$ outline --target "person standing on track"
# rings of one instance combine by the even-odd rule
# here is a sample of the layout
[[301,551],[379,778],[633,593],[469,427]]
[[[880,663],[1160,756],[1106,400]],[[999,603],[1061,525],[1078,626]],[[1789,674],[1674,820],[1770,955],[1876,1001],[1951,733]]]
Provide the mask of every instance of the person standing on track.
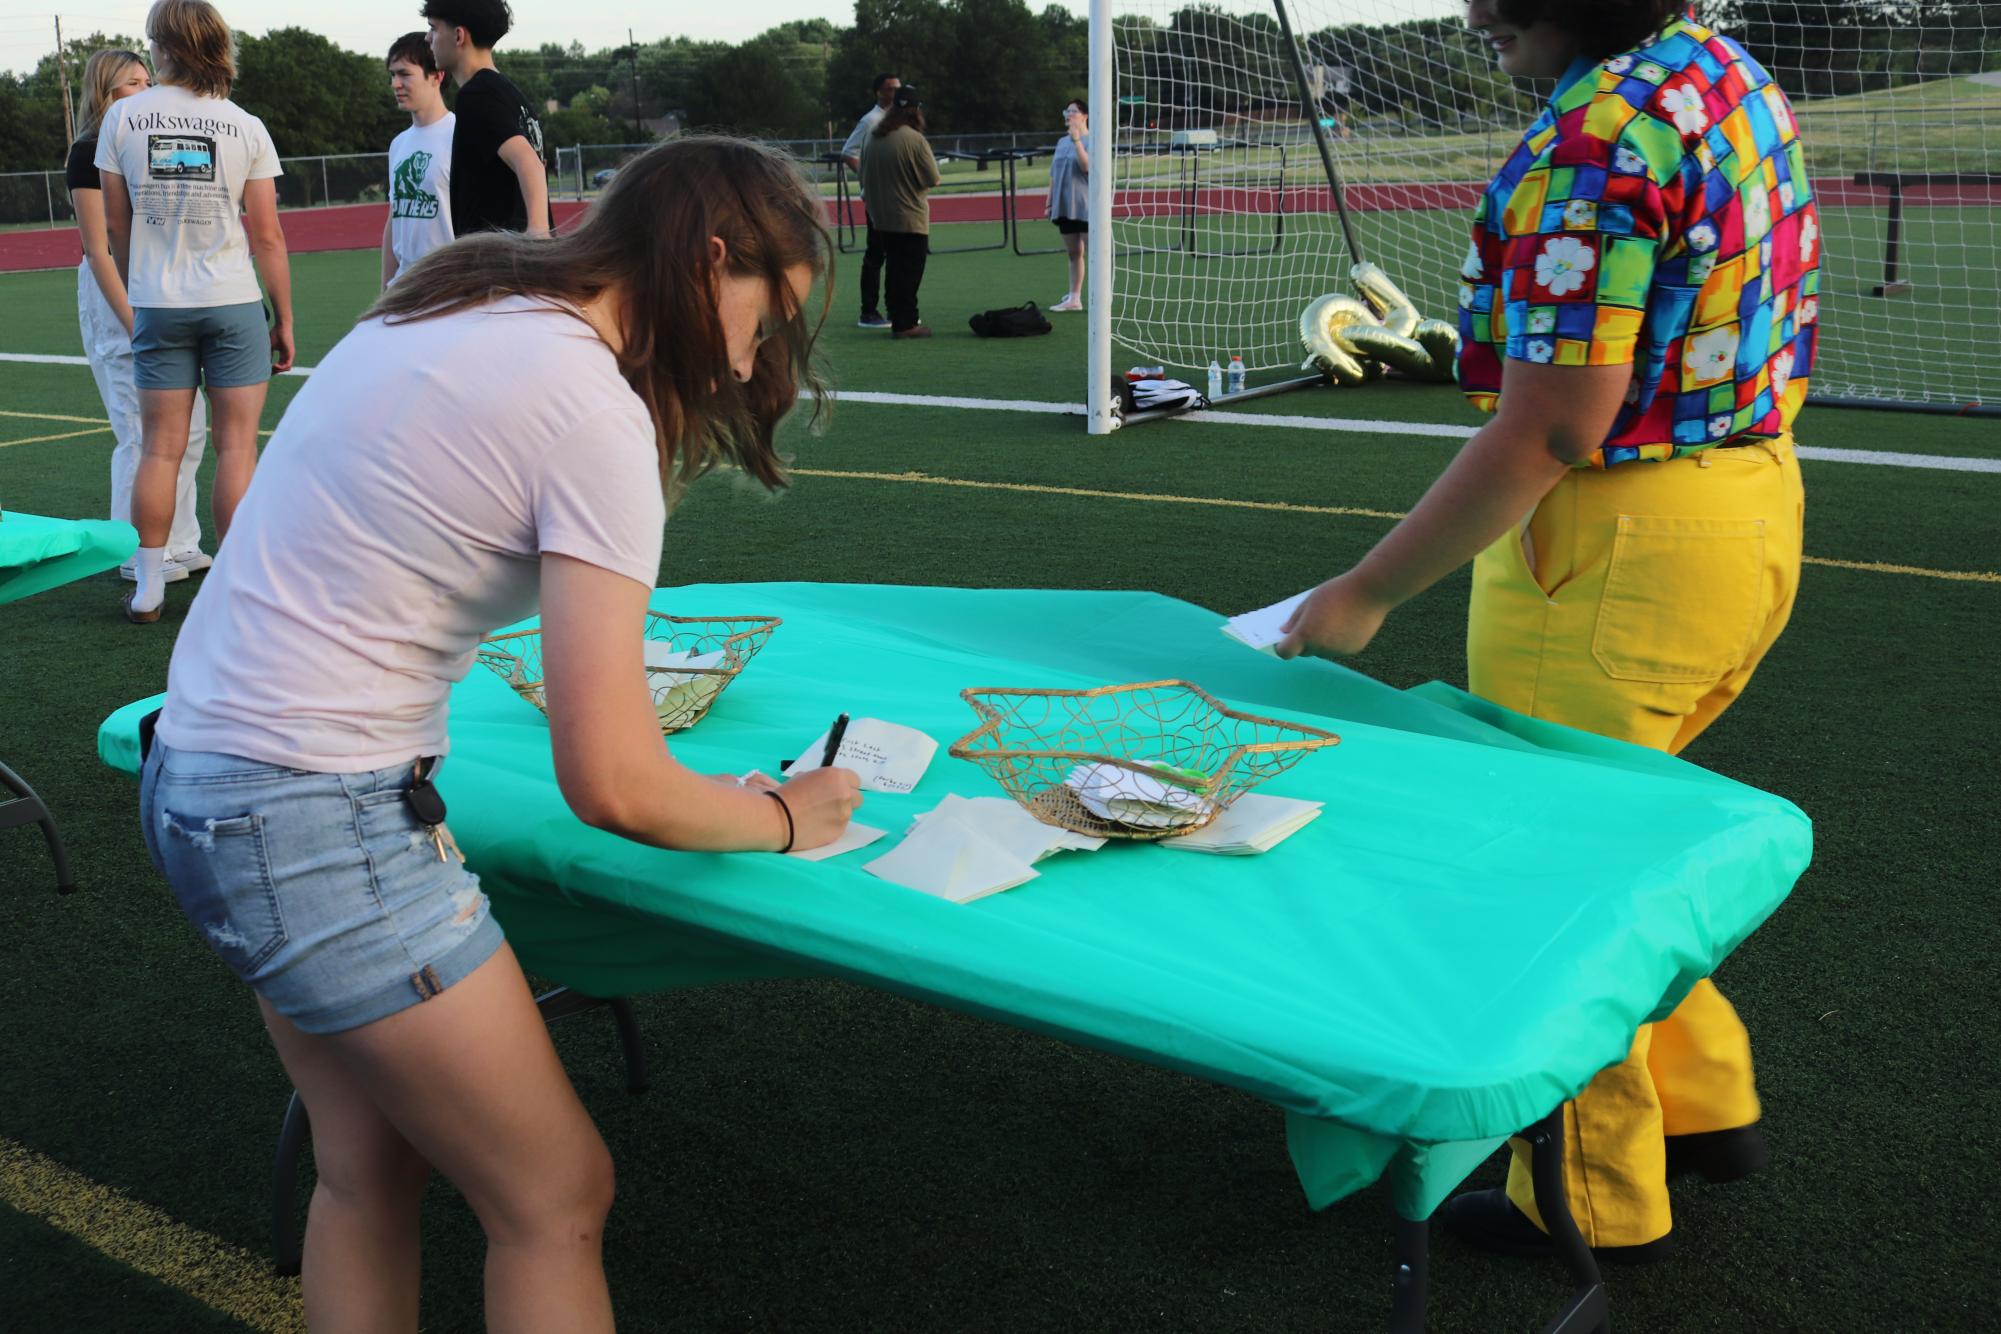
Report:
[[511,28],[512,12],[505,0],[426,0],[423,9],[436,68],[452,77],[457,89],[449,184],[451,221],[457,237],[495,229],[547,236],[553,229],[541,122],[523,93],[495,67],[493,48]]
[[[860,272],[859,285],[861,310],[856,326],[871,329],[887,329],[891,322],[881,314],[879,302],[880,280],[886,256],[864,205],[866,232],[866,247]],[[848,171],[855,173],[858,184],[863,150],[875,127],[890,110],[897,89],[901,87],[900,77],[889,72],[876,75],[873,86],[875,102],[859,119],[840,151]]]
[[862,154],[862,184],[872,230],[879,232],[886,259],[886,300],[893,339],[930,338],[933,332],[920,321],[918,294],[928,259],[929,207],[927,193],[942,181],[933,152],[924,136],[925,122],[916,88],[902,84],[893,95],[892,107],[869,135]]
[[[87,357],[115,437],[111,461],[110,519],[132,523],[132,491],[143,449],[143,432],[131,342],[134,312],[110,247],[100,174],[95,162],[100,126],[110,104],[146,90],[152,81],[142,56],[129,50],[107,49],[93,53],[83,71],[84,112],[80,132],[68,155],[65,172],[71,204],[78,221],[85,256],[78,270],[79,322]],[[187,447],[177,472],[173,513],[162,568],[162,583],[181,581],[210,567],[212,560],[202,549],[196,477],[209,434],[205,401],[198,394],[191,408]],[[121,578],[136,583],[136,560],[120,566]]]
[[658,848],[781,853],[831,843],[861,800],[855,773],[828,767],[776,784],[703,776],[677,761],[662,737],[642,659],[642,625],[660,567],[668,497],[719,464],[778,489],[786,480],[772,437],[812,378],[810,290],[829,262],[823,203],[787,158],[753,143],[685,136],[629,162],[573,234],[543,240],[500,231],[460,239],[413,266],[324,358],[280,421],[258,480],[173,651],[166,699],[143,763],[138,811],[149,854],[205,943],[255,994],[268,1032],[310,1118],[318,1177],[303,1243],[304,1316],[312,1330],[409,1331],[419,1328],[419,1203],[433,1168],[457,1185],[486,1232],[485,1317],[488,1330],[598,1332],[613,1328],[601,1247],[614,1187],[611,1157],[560,1063],[523,972],[448,832],[429,779],[449,746],[448,698],[485,636],[539,609],[552,769],[572,819]]
[[[1494,413],[1407,517],[1351,570],[1320,585],[1293,616],[1280,656],[1360,653],[1392,608],[1473,560],[1467,652],[1471,692],[1522,713],[1675,753],[1695,739],[1742,691],[1789,619],[1800,575],[1804,494],[1792,437],[1817,342],[1820,228],[1795,122],[1784,93],[1739,44],[1686,18],[1683,0],[1471,0],[1466,18],[1511,76],[1556,80],[1553,97],[1485,191],[1462,272],[1460,384],[1475,406]],[[1626,1057],[1605,1069],[1564,1108],[1566,1198],[1587,1244],[1610,1259],[1657,1260],[1672,1246],[1667,1178],[1688,1171],[1722,1182],[1754,1173],[1768,1161],[1745,1026],[1715,987],[1703,979],[1664,1021],[1641,1027]],[[1442,1210],[1447,1228],[1485,1248],[1519,1255],[1550,1252],[1519,1139],[1506,1188],[1459,1195]]]
[[[143,453],[134,478],[132,511],[139,538],[135,589],[124,601],[125,616],[135,623],[157,622],[164,598],[164,569],[196,389],[207,395],[218,462],[211,494],[212,517],[220,545],[256,466],[258,428],[271,371],[290,369],[294,354],[290,270],[273,181],[283,172],[264,124],[227,99],[236,74],[234,36],[209,0],[156,0],[145,23],[160,84],[111,105],[100,134],[95,162],[101,178],[110,248],[134,311],[132,345],[143,426]],[[274,318],[267,330],[259,277]]]
[[444,106],[442,81],[426,32],[412,32],[398,38],[385,57],[393,95],[399,108],[409,111],[412,124],[393,139],[389,154],[389,212],[382,238],[382,285],[385,289],[405,267],[454,238],[450,200],[451,161],[456,116]]

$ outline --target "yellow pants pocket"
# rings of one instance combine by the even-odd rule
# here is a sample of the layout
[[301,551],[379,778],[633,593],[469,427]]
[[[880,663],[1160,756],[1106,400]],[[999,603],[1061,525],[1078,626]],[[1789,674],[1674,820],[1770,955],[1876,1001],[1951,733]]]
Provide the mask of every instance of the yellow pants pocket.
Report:
[[1668,684],[1712,683],[1743,663],[1755,643],[1764,599],[1765,523],[1758,519],[1711,519],[1620,515],[1593,637],[1593,656],[1608,675],[1619,680]]

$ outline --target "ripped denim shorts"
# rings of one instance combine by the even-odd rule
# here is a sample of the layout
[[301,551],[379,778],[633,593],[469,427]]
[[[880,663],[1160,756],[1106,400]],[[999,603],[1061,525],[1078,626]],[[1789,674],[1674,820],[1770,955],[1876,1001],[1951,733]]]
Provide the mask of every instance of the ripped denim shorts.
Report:
[[183,911],[216,955],[278,1011],[308,1033],[333,1033],[376,1021],[441,993],[485,962],[504,940],[476,878],[453,854],[441,862],[436,844],[405,801],[412,766],[348,774],[307,772],[225,754],[178,751],[156,740],[142,770],[140,809],[145,844]]

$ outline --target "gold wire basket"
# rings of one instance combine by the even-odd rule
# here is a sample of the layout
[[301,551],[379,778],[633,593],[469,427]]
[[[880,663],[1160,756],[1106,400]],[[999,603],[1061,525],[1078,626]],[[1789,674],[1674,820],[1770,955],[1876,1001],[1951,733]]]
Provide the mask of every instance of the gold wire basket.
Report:
[[[774,617],[680,617],[648,611],[644,633],[650,647],[647,673],[663,734],[686,730],[701,720],[732,681],[744,670],[782,621]],[[477,649],[478,660],[505,680],[521,696],[546,714],[540,629],[493,636]],[[687,661],[657,665],[650,660],[662,654],[686,655]]]
[[1315,750],[1340,743],[1335,733],[1232,710],[1189,682],[1170,680],[1076,690],[981,688],[960,693],[985,721],[950,747],[948,754],[978,764],[1030,813],[1043,822],[1093,836],[1146,840],[1180,837],[1207,826],[1238,797]]

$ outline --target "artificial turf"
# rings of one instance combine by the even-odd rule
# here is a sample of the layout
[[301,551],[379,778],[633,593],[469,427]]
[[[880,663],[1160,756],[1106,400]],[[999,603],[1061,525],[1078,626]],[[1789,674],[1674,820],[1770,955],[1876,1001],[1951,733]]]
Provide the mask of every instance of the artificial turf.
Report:
[[[1244,1094],[839,982],[755,982],[639,999],[654,1091],[628,1096],[608,1023],[588,1017],[558,1027],[557,1044],[620,1169],[605,1258],[624,1328],[704,1330],[1369,1330],[1388,1313],[1389,1210],[1377,1191],[1311,1215],[1300,1200],[1274,1109]],[[1997,582],[1810,566],[1792,624],[1744,698],[1688,757],[1796,801],[1816,820],[1816,860],[1789,901],[1719,972],[1753,1032],[1775,1166],[1733,1187],[1676,1186],[1677,1255],[1666,1266],[1611,1274],[1614,1312],[1629,1331],[1989,1329],[2001,1294],[1989,1259],[1997,1125],[1981,1050],[1995,950],[1993,823]],[[267,1248],[266,1172],[287,1085],[245,994],[182,921],[139,847],[130,783],[97,763],[94,728],[112,707],[158,689],[191,585],[170,586],[166,620],[148,630],[118,620],[116,577],[104,574],[0,609],[0,755],[37,786],[63,823],[84,891],[60,900],[33,831],[0,834],[0,1137],[253,1254]],[[661,583],[781,579],[1156,589],[1227,612],[1263,604],[1351,562],[1388,526],[1382,519],[820,475],[902,474],[1121,493],[1404,510],[1450,456],[1451,440],[1179,422],[1089,439],[1074,419],[1039,414],[846,403],[822,436],[786,433],[802,478],[776,501],[717,477],[701,484],[670,522]],[[846,389],[1056,400],[1079,394],[1082,317],[1042,339],[982,343],[963,331],[971,311],[1055,295],[1062,262],[989,254],[935,258],[923,294],[937,339],[907,344],[855,329],[844,298],[823,339],[831,376]],[[278,1280],[221,1316],[198,1275],[144,1273],[21,1208],[0,1207],[0,1330],[282,1328],[297,1316],[293,1287]],[[1809,461],[1807,551],[1820,558],[1993,575],[2000,476]],[[1435,1242],[1432,1328],[1481,1331],[1537,1328],[1566,1286],[1555,1268],[1492,1259]],[[46,514],[98,514],[105,503],[109,434],[5,448],[4,441],[81,427],[0,417],[0,504]],[[1396,685],[1463,677],[1464,574],[1404,606],[1356,666]],[[425,1213],[425,1328],[478,1329],[481,1234],[461,1200],[439,1185]],[[2001,456],[1992,424],[1809,409],[1802,444]],[[298,256],[301,363],[315,362],[369,298],[372,254]],[[77,353],[72,275],[0,276],[0,352]],[[1258,411],[1469,424],[1453,391],[1382,386],[1278,397]],[[85,368],[0,362],[0,411],[102,417]],[[297,388],[276,384],[267,427]]]

